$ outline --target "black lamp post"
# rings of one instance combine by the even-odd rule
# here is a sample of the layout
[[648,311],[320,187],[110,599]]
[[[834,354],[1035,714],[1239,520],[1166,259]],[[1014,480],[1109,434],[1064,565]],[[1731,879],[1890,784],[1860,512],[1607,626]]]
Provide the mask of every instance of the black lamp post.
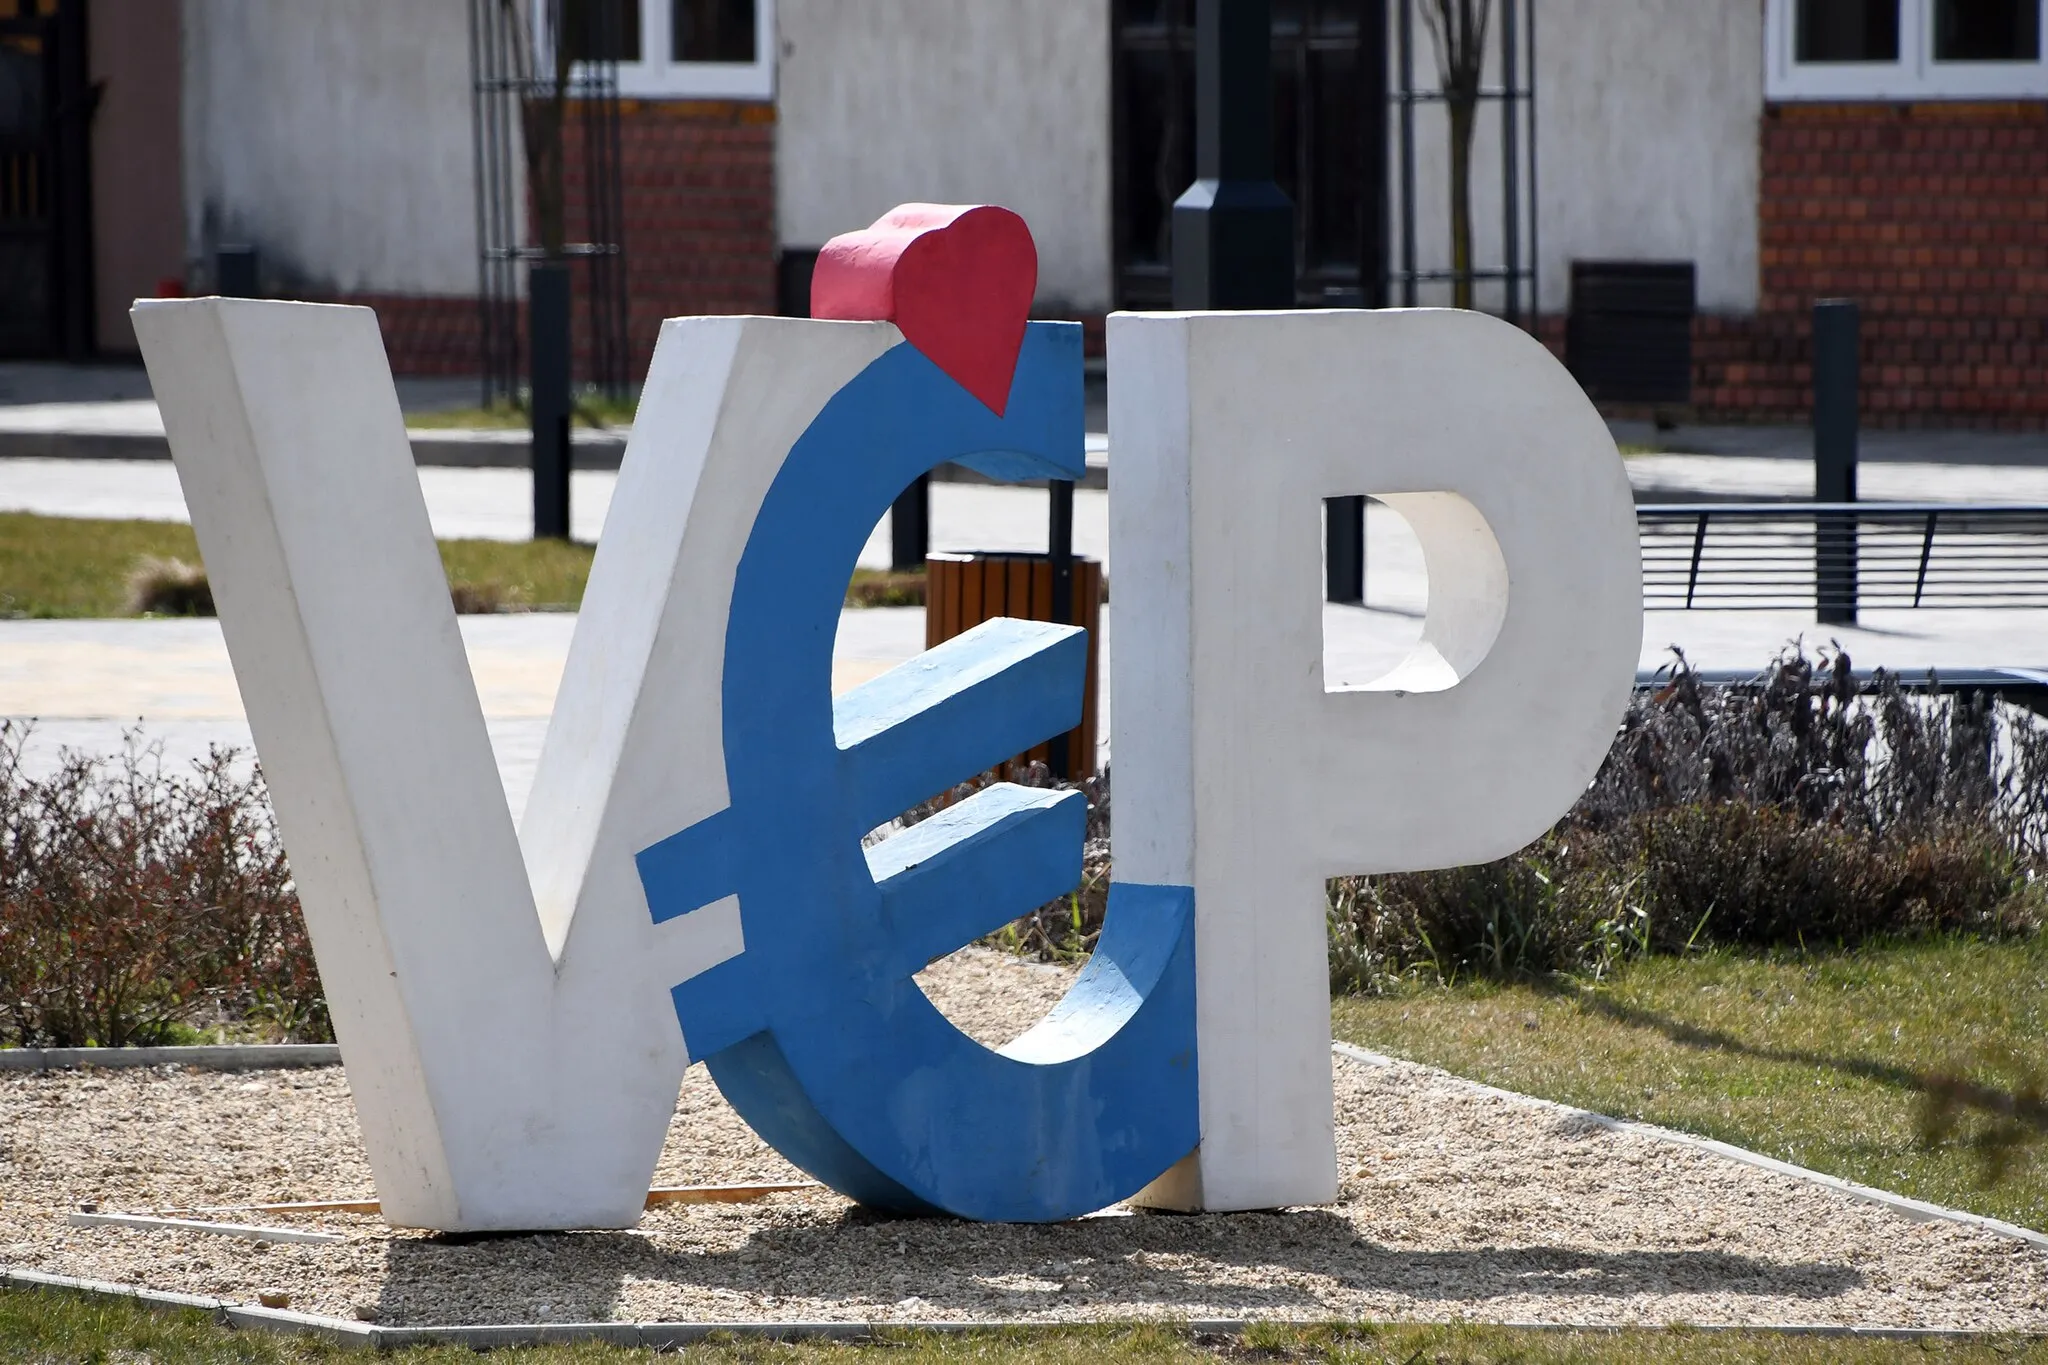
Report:
[[[1172,305],[1181,310],[1283,309],[1295,305],[1295,208],[1273,178],[1271,0],[1196,0],[1196,179],[1175,203],[1172,220]],[[1363,577],[1363,497],[1327,499],[1326,597],[1333,601],[1361,601]]]
[[1174,204],[1172,223],[1173,304],[1181,310],[1267,309],[1294,305],[1294,209],[1273,178],[1270,0],[1196,0],[1196,179]]
[[533,474],[533,535],[535,539],[570,539],[571,427],[571,353],[570,330],[571,284],[568,262],[552,259],[534,263],[529,274],[529,308],[531,455]]

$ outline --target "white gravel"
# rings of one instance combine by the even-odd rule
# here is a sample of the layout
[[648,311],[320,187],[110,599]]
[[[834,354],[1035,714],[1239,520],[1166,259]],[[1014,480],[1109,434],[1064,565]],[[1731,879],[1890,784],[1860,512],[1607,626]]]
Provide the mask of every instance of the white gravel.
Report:
[[[0,1265],[256,1303],[259,1291],[283,1290],[295,1310],[409,1325],[494,1322],[1328,1317],[1598,1323],[1814,1323],[2048,1331],[2048,1253],[1954,1224],[1915,1223],[1802,1182],[1671,1144],[1593,1129],[1408,1064],[1379,1068],[1335,1061],[1342,1200],[1333,1208],[1197,1217],[1113,1213],[1053,1227],[989,1226],[877,1216],[825,1191],[776,1196],[755,1205],[664,1207],[631,1232],[462,1239],[393,1231],[372,1217],[316,1216],[288,1221],[347,1234],[342,1245],[268,1245],[187,1232],[67,1227],[63,1214],[88,1199],[109,1211],[368,1196],[374,1191],[340,1069],[227,1075],[169,1070],[0,1075]],[[739,1122],[699,1067],[686,1078],[657,1184],[801,1178]],[[928,972],[927,991],[985,1042],[1016,1035],[1065,987],[1066,974],[969,949]]]

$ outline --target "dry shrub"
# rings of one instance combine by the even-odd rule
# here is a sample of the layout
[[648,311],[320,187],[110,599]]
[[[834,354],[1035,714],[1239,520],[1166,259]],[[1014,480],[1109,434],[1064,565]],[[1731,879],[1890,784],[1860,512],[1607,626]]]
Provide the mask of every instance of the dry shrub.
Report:
[[1334,881],[1330,917],[1332,983],[1347,991],[1379,989],[1406,975],[1511,977],[1560,971],[1599,974],[1628,957],[1720,945],[1759,948],[1841,947],[1941,932],[2000,936],[2034,932],[2044,913],[2038,874],[2048,849],[2048,730],[1988,698],[1914,696],[1884,674],[1860,688],[1838,651],[1814,660],[1795,650],[1777,659],[1751,686],[1704,687],[1680,655],[1663,689],[1633,699],[1612,750],[1587,794],[1548,836],[1511,859],[1477,868]]
[[[143,557],[128,579],[127,613],[134,615],[209,617],[217,614],[205,568],[174,558]],[[498,582],[461,582],[450,584],[451,601],[457,614],[492,614],[515,609],[520,605],[520,594]]]
[[38,779],[22,771],[26,726],[0,721],[0,1041],[24,1046],[147,1045],[173,1040],[196,1026],[223,1023],[270,1037],[321,1039],[332,1037],[317,973],[260,773],[238,776],[236,754],[218,748],[186,774],[165,771],[159,751],[131,738],[121,754],[105,760],[65,753],[54,773]]
[[479,583],[459,582],[450,585],[451,600],[456,614],[493,614],[509,610],[513,604],[511,595],[503,585],[492,582]]
[[1027,786],[1076,788],[1084,793],[1089,803],[1080,883],[1076,890],[1016,920],[994,938],[998,945],[1049,961],[1070,961],[1092,952],[1103,926],[1110,881],[1110,776],[1106,770],[1078,783],[1057,782],[1043,763],[1033,763],[1010,778]]
[[213,596],[204,568],[179,559],[147,556],[139,560],[127,581],[126,609],[129,614],[193,617],[209,617],[215,615]]
[[852,607],[878,607],[923,606],[926,602],[926,575],[922,569],[906,571],[857,571],[850,581],[846,596],[846,605]]

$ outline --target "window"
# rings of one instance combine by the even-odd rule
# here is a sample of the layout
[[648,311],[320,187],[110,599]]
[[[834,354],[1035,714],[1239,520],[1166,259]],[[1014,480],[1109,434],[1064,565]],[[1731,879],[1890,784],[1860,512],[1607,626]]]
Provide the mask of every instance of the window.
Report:
[[628,98],[770,98],[774,92],[774,0],[563,0],[563,34],[573,56],[578,59],[612,58],[618,62],[619,94]]
[[759,47],[755,0],[671,0],[671,49],[674,62],[738,63],[753,64]]
[[2044,63],[2041,29],[2047,0],[1768,0],[1766,95],[1773,100],[2048,98],[2048,63]]
[[2033,0],[1935,0],[1933,54],[1935,62],[1975,62],[2038,63],[2041,56],[2040,39],[2041,9]]
[[1899,0],[1799,0],[1796,6],[1797,16],[1795,59],[1798,63],[1895,62],[1899,59]]

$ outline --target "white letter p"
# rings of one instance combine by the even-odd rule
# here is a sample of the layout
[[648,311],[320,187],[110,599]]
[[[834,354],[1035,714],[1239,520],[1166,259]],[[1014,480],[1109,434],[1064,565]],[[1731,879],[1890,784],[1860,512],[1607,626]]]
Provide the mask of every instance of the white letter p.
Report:
[[[1115,880],[1195,888],[1201,1149],[1147,1191],[1153,1204],[1226,1210],[1327,1202],[1336,1196],[1324,883],[1331,876],[1447,867],[1504,857],[1542,834],[1583,792],[1609,746],[1633,679],[1642,634],[1640,561],[1630,487],[1606,425],[1562,366],[1521,330],[1474,312],[1424,311],[1115,315],[1109,323],[1114,611]],[[1318,511],[1325,497],[1378,495],[1404,514],[1422,543],[1430,594],[1422,644],[1394,673],[1364,689],[1325,690]]]

